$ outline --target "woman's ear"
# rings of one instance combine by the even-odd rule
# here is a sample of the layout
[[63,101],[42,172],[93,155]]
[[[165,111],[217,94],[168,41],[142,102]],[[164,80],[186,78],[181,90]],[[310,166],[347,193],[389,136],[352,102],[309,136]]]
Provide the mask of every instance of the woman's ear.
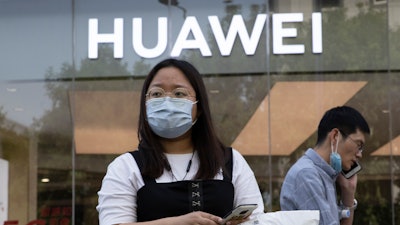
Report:
[[202,113],[202,112],[199,108],[197,109],[196,120],[200,117],[200,116]]

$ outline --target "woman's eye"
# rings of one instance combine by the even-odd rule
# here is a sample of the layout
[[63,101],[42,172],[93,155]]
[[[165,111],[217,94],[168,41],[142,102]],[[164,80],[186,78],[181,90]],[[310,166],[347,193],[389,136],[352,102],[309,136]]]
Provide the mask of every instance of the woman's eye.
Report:
[[149,93],[149,97],[152,98],[157,98],[162,97],[164,96],[164,92],[160,90],[151,90]]
[[155,94],[154,92],[152,96],[155,97],[162,97],[163,95],[163,93],[161,92],[155,92]]
[[175,92],[175,97],[182,98],[182,97],[186,97],[187,95],[183,92]]
[[178,98],[184,98],[189,96],[189,92],[187,90],[179,88],[179,89],[174,90],[173,92],[175,97]]

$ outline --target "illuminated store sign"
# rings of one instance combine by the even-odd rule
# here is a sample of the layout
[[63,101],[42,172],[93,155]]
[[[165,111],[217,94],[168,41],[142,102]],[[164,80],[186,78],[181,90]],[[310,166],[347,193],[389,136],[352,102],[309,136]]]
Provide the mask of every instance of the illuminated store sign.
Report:
[[[254,55],[267,20],[267,14],[258,14],[250,35],[248,32],[242,15],[234,15],[226,35],[224,33],[220,22],[217,16],[208,16],[208,21],[219,51],[222,56],[230,56],[236,38],[238,36],[246,55]],[[284,38],[293,38],[297,37],[297,28],[284,28],[284,23],[303,22],[303,13],[283,13],[272,15],[272,36],[273,44],[272,49],[274,54],[303,54],[305,50],[304,44],[284,44]],[[170,55],[172,57],[179,57],[183,50],[196,49],[200,51],[201,55],[205,57],[212,56],[212,53],[201,28],[195,16],[188,16],[185,20],[173,45]],[[114,18],[114,33],[98,33],[98,18],[90,18],[88,24],[89,28],[88,35],[88,58],[93,59],[98,58],[98,45],[102,43],[111,43],[114,47],[114,58],[123,58],[124,54],[123,50],[124,22],[123,18]],[[154,58],[163,54],[167,50],[168,36],[168,19],[165,17],[158,17],[158,24],[157,44],[153,48],[148,48],[143,45],[142,18],[132,18],[132,42],[133,51],[142,58]],[[322,22],[321,13],[312,13],[312,52],[315,54],[322,53]]]

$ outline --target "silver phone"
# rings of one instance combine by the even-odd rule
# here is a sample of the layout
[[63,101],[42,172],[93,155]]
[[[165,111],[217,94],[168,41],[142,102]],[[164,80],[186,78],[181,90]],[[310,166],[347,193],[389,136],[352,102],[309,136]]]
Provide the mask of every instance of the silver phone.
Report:
[[225,224],[227,221],[232,220],[238,220],[243,219],[247,217],[257,208],[257,204],[242,204],[244,205],[240,205],[235,208],[226,215],[223,218],[223,223],[221,224]]
[[344,171],[343,169],[342,173],[344,177],[348,179],[350,178],[357,173],[362,170],[362,168],[361,164],[357,161],[358,162],[354,163],[350,169],[351,170]]

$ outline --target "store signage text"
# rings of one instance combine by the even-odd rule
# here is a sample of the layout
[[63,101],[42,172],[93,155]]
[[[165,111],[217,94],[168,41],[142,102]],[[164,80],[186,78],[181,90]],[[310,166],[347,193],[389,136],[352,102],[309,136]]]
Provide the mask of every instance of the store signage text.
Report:
[[[234,15],[232,19],[226,35],[224,33],[220,22],[217,16],[208,16],[208,20],[219,51],[222,56],[230,56],[235,39],[239,38],[246,55],[254,55],[267,20],[267,14],[258,14],[250,34],[248,32],[242,15]],[[281,13],[272,15],[272,49],[274,54],[303,54],[306,47],[302,44],[284,44],[284,38],[297,38],[297,28],[292,28],[284,27],[284,23],[292,23],[303,22],[303,13]],[[124,40],[124,18],[114,18],[114,31],[111,33],[99,33],[98,26],[99,22],[97,18],[90,18],[88,22],[88,58],[93,59],[98,58],[98,45],[104,43],[111,43],[114,47],[114,58],[124,58],[123,48]],[[170,53],[171,57],[179,57],[183,50],[196,49],[200,51],[201,55],[205,57],[212,56],[212,53],[201,28],[195,16],[188,16],[185,20],[173,45]],[[155,46],[150,48],[144,46],[143,41],[142,23],[142,18],[132,18],[132,46],[135,53],[141,57],[146,58],[155,58],[161,55],[167,50],[168,38],[168,18],[164,17],[158,17],[158,27],[157,42]],[[321,13],[312,13],[312,21],[311,25],[312,37],[312,53],[317,54],[322,53],[323,49],[322,42],[322,19]]]

